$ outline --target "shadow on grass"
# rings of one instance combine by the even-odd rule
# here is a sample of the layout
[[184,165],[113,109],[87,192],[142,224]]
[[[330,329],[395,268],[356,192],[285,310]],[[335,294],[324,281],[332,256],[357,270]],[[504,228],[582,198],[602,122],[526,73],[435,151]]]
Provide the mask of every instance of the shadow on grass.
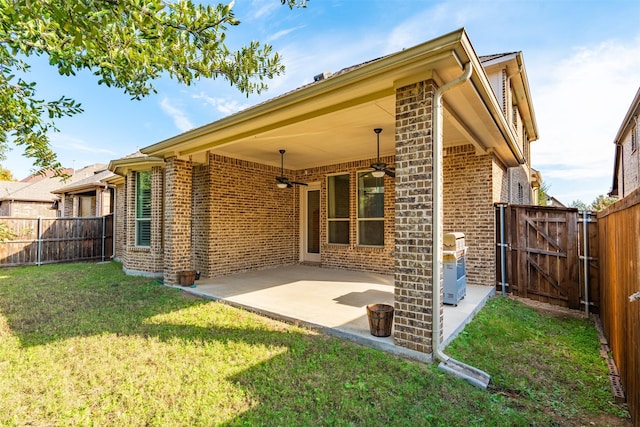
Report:
[[[107,334],[156,338],[164,342],[178,339],[190,342],[236,342],[265,347],[282,347],[286,350],[236,373],[226,379],[245,390],[250,410],[233,414],[226,420],[226,425],[241,425],[400,424],[422,425],[428,418],[453,407],[460,418],[474,424],[469,411],[456,407],[456,401],[470,394],[491,408],[489,398],[463,384],[453,385],[432,367],[404,361],[375,350],[357,346],[332,337],[310,334],[292,327],[270,326],[260,322],[246,321],[251,314],[225,306],[219,309],[239,318],[225,317],[219,322],[204,305],[215,306],[213,302],[182,295],[181,291],[162,286],[150,279],[129,277],[121,273],[119,263],[104,264],[82,264],[6,269],[0,270],[0,312],[6,319],[5,327],[0,322],[0,334],[10,334],[18,338],[23,347],[44,345],[71,338]],[[194,415],[194,423],[206,422]]]
[[0,313],[5,316],[11,334],[17,337],[23,347],[43,345],[68,338],[105,334],[155,336],[162,340],[177,338],[188,340],[194,339],[211,340],[237,340],[253,344],[274,344],[282,332],[247,328],[237,325],[227,328],[211,324],[204,327],[182,324],[149,322],[155,317],[208,304],[212,302],[181,295],[182,291],[162,286],[158,281],[147,278],[126,276],[120,270],[120,264],[86,264],[16,268],[0,270]]

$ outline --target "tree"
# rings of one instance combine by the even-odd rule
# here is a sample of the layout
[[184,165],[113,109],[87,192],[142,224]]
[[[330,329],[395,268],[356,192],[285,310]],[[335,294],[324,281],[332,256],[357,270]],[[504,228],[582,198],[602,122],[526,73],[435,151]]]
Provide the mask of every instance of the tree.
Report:
[[[165,75],[189,86],[201,78],[222,78],[247,95],[263,91],[267,86],[265,81],[283,73],[284,69],[279,56],[270,45],[253,41],[237,50],[229,50],[224,43],[228,27],[240,25],[233,12],[233,2],[228,5],[200,5],[188,0],[171,1],[165,0],[0,0],[0,159],[4,158],[10,140],[24,149],[26,156],[32,158],[37,169],[62,169],[49,143],[48,133],[56,130],[55,119],[83,112],[80,103],[67,97],[46,101],[37,98],[36,83],[26,81],[23,77],[29,70],[28,57],[46,55],[51,65],[56,67],[61,75],[71,76],[84,69],[92,71],[99,83],[121,89],[136,100],[155,92],[153,81]],[[281,0],[282,5],[305,7],[305,0]]]
[[619,199],[614,198],[603,195],[598,195],[590,205],[588,205],[580,200],[579,199],[574,201],[570,204],[570,207],[585,211],[592,211],[597,212],[602,210],[614,203]]
[[568,206],[571,208],[575,208],[582,211],[589,211],[590,209],[588,205],[586,203],[579,199],[575,200]]
[[598,212],[602,210],[616,202],[618,199],[603,195],[599,195],[592,203],[590,207],[592,211]]
[[16,181],[11,171],[1,166],[0,167],[0,181]]
[[549,197],[548,195],[550,187],[549,183],[543,182],[542,182],[538,190],[538,199],[537,201],[539,206],[545,206],[547,205],[547,201]]

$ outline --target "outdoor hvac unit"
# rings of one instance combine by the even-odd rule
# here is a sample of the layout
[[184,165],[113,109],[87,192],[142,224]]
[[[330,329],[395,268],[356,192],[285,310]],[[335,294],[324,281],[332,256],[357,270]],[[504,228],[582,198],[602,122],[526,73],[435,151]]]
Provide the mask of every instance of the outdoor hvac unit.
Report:
[[455,232],[453,233],[448,233],[443,236],[443,260],[444,274],[443,279],[444,303],[457,306],[458,302],[466,296],[466,265],[465,258],[466,248],[463,233]]

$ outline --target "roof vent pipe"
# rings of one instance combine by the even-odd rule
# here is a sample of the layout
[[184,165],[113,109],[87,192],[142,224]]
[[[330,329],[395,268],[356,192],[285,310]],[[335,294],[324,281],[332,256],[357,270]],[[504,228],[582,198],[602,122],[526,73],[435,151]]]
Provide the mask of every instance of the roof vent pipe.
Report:
[[443,188],[441,179],[442,173],[442,167],[441,160],[443,156],[443,116],[442,99],[444,92],[469,80],[472,73],[472,65],[470,60],[465,66],[462,74],[435,91],[433,103],[433,148],[434,152],[433,159],[433,185],[435,197],[433,197],[433,215],[432,219],[433,247],[432,287],[433,291],[432,304],[433,321],[432,336],[433,359],[441,361],[437,368],[464,380],[479,388],[486,389],[490,381],[490,375],[485,372],[451,358],[444,353],[440,347],[441,324],[440,319],[441,291],[442,287],[441,280],[442,248],[441,200]]
[[332,76],[332,73],[330,71],[326,71],[322,73],[314,76],[313,80],[316,82],[321,81],[327,79]]

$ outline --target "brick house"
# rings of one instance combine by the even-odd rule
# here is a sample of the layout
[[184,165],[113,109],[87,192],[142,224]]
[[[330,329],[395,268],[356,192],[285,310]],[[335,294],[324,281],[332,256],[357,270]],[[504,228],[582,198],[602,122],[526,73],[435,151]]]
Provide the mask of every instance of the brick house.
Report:
[[55,176],[52,170],[41,173],[33,174],[18,182],[0,181],[0,216],[33,218],[38,217],[86,217],[101,216],[112,212],[112,202],[114,190],[106,184],[106,179],[115,175],[107,169],[107,164],[93,164],[77,170],[70,168],[62,170],[64,174],[69,176],[65,179]]
[[615,152],[613,179],[612,188],[609,194],[610,196],[623,198],[631,193],[636,189],[640,187],[640,150],[638,149],[640,144],[640,88],[639,88],[624,118],[614,141],[616,147]]
[[75,175],[71,181],[62,186],[52,190],[52,193],[58,197],[58,204],[59,216],[64,217],[90,217],[103,216],[113,212],[113,200],[115,192],[113,187],[108,184],[107,180],[115,175],[107,169],[107,165],[99,164],[95,164],[82,169]]
[[[109,181],[116,186],[116,255],[128,273],[163,276],[165,283],[175,284],[180,270],[195,269],[210,277],[305,262],[325,267],[391,274],[395,280],[395,344],[421,353],[431,353],[433,269],[435,245],[441,246],[442,232],[459,231],[466,233],[468,284],[495,285],[495,244],[494,203],[513,201],[530,204],[533,193],[529,143],[537,138],[537,127],[521,52],[477,57],[464,28],[417,46],[336,73],[317,74],[313,83],[225,118],[142,149],[137,155],[111,161],[109,169],[119,176]],[[372,173],[372,164],[383,164],[395,171],[377,178]],[[283,176],[309,185],[278,185],[276,177]]]

